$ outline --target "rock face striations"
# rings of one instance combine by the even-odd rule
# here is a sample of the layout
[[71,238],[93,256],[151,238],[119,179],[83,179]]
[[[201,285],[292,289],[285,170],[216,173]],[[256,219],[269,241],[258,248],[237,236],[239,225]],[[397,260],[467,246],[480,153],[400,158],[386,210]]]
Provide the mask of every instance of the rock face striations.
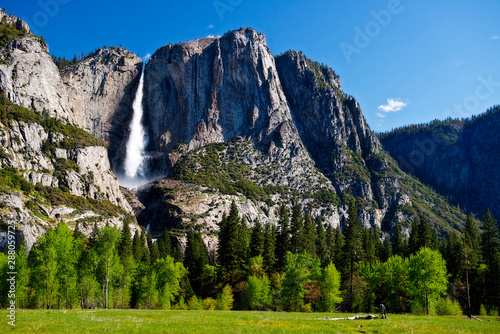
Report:
[[484,114],[465,120],[448,120],[443,122],[435,121],[429,124],[398,129],[380,136],[385,147],[399,164],[402,169],[418,177],[438,191],[451,197],[452,201],[466,211],[474,212],[480,217],[488,207],[496,217],[500,217],[500,195],[497,189],[500,179],[498,168],[500,164],[500,135],[497,128],[500,123],[500,107],[492,108]]

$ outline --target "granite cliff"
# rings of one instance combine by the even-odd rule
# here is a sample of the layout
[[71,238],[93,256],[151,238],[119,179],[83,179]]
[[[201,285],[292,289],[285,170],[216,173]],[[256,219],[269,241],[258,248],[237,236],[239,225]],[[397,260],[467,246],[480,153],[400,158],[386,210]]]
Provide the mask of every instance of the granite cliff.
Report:
[[385,147],[398,163],[403,170],[417,177],[438,191],[448,196],[453,204],[458,205],[466,212],[475,213],[479,218],[488,207],[496,217],[500,217],[500,195],[496,189],[500,181],[498,169],[500,163],[498,123],[500,125],[500,108],[496,106],[483,114],[469,119],[449,119],[445,121],[435,121],[425,125],[419,125],[398,129],[388,133],[381,134],[381,139]]

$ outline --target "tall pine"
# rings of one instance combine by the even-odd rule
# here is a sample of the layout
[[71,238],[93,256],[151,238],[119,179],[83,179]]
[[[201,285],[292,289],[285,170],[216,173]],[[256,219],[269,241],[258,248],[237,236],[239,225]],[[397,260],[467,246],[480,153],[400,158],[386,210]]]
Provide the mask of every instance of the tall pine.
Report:
[[361,238],[362,234],[360,221],[354,201],[353,200],[349,206],[348,213],[347,225],[345,233],[345,240],[342,255],[344,260],[343,265],[344,281],[346,285],[347,293],[346,303],[349,310],[353,313],[354,307],[354,292],[355,276],[359,269],[359,264],[363,257],[363,251]]
[[284,267],[286,262],[286,253],[291,250],[290,224],[288,208],[283,204],[280,208],[280,218],[278,224],[278,230],[276,246],[276,265],[277,271],[281,271]]

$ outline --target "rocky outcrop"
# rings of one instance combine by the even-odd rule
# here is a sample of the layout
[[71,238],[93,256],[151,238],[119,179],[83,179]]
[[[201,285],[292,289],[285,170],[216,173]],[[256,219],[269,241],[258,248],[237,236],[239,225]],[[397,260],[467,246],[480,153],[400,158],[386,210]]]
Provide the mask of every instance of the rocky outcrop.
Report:
[[62,73],[62,79],[66,85],[68,93],[69,102],[73,108],[75,123],[98,138],[102,139],[108,146],[113,158],[123,155],[122,146],[128,136],[129,130],[128,126],[133,112],[132,105],[142,66],[142,61],[138,56],[129,51],[122,48],[111,47],[97,50],[76,65],[64,69]]
[[466,212],[472,212],[480,217],[488,207],[496,217],[500,217],[500,195],[496,189],[500,183],[500,176],[497,169],[500,164],[500,153],[498,149],[500,142],[500,135],[497,128],[500,123],[500,107],[490,109],[486,114],[466,120],[448,120],[443,122],[435,121],[427,125],[416,125],[380,135],[384,146],[394,158],[402,169],[421,179],[438,191],[452,198],[452,202],[459,205]]
[[65,86],[62,80],[58,69],[54,63],[49,53],[47,44],[37,36],[27,35],[21,38],[12,40],[0,51],[0,56],[4,61],[0,63],[0,91],[4,92],[9,100],[21,106],[35,110],[40,112],[44,110],[48,112],[50,116],[63,120],[75,123],[74,113],[72,112]]
[[0,22],[3,24],[10,25],[8,26],[14,27],[19,30],[23,30],[27,33],[31,32],[29,27],[27,23],[21,19],[13,15],[10,15],[6,13],[2,10],[0,10]]

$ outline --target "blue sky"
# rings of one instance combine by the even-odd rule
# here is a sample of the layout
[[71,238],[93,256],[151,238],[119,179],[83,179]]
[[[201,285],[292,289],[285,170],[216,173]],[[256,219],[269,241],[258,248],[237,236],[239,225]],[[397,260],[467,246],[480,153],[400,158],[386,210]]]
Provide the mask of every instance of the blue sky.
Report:
[[248,26],[264,33],[271,51],[276,55],[289,49],[303,51],[308,57],[332,67],[341,78],[344,91],[357,99],[371,128],[376,131],[384,131],[402,125],[452,117],[465,117],[483,112],[489,107],[500,103],[500,0],[445,0],[441,1],[419,0],[391,0],[377,1],[343,0],[277,1],[269,0],[145,1],[3,0],[0,4],[8,12],[27,20],[36,34],[44,36],[50,47],[51,54],[71,58],[82,51],[86,53],[104,45],[121,45],[142,57],[165,44],[200,38],[210,35],[221,35],[230,30]]

